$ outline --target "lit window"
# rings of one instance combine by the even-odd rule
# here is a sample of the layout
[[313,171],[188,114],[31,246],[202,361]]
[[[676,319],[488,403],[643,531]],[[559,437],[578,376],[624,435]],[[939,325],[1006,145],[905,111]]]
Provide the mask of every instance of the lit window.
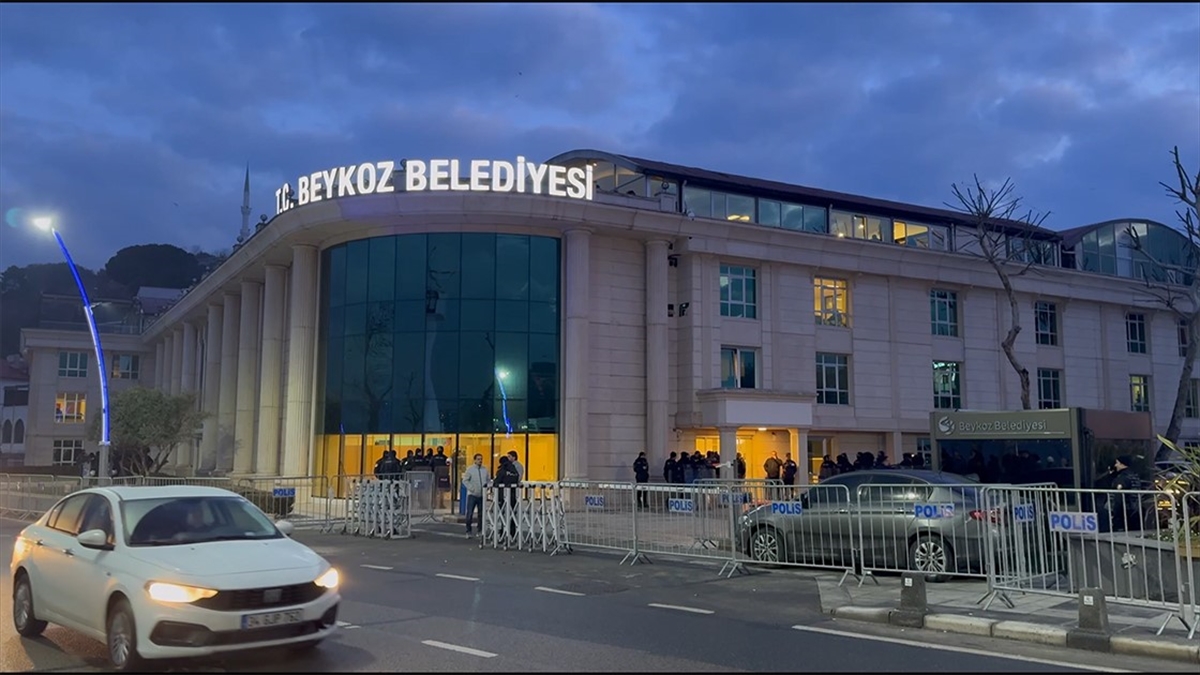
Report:
[[1038,398],[1039,409],[1053,409],[1062,408],[1062,386],[1060,370],[1039,368],[1037,372]]
[[756,319],[756,270],[748,267],[727,265],[721,264],[720,269],[720,316]]
[[56,398],[55,423],[70,424],[84,423],[86,414],[86,396],[82,393],[73,392],[63,393],[59,392]]
[[1035,335],[1036,343],[1040,345],[1058,346],[1058,324],[1056,307],[1054,303],[1040,301],[1035,303]]
[[721,347],[722,388],[728,389],[739,388],[751,389],[756,388],[756,350],[751,348],[731,347]]
[[1127,349],[1129,353],[1147,353],[1147,335],[1145,315],[1140,313],[1127,313],[1126,318],[1127,340]]
[[815,277],[814,282],[814,312],[816,323],[820,325],[838,327],[849,327],[848,298],[848,281],[838,279]]
[[930,291],[931,329],[933,335],[958,337],[959,333],[958,326],[958,317],[957,294],[952,291],[934,289]]
[[114,379],[124,379],[135,380],[139,379],[140,363],[140,357],[137,355],[115,355],[112,360],[112,366],[111,377]]
[[962,408],[961,386],[960,378],[961,364],[956,362],[933,361],[934,407],[938,409],[957,409]]
[[816,353],[816,382],[817,400],[818,404],[839,405],[849,405],[849,388],[848,356],[840,354]]
[[79,439],[57,439],[53,441],[53,449],[52,464],[60,466],[72,466],[83,460],[83,441]]
[[948,234],[948,229],[944,227],[894,220],[892,226],[892,241],[901,246],[938,250],[947,250]]
[[59,353],[59,362],[58,373],[59,377],[68,377],[87,378],[88,353],[84,352],[69,352],[63,351]]
[[1135,412],[1149,412],[1151,403],[1150,392],[1150,377],[1146,375],[1130,375],[1131,410]]
[[873,241],[886,241],[892,227],[891,219],[833,211],[831,215],[830,233],[839,237],[861,239]]

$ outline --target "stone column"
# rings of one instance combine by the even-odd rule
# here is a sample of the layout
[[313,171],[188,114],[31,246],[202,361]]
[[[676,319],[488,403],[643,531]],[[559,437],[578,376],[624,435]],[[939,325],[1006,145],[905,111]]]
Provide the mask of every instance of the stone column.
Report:
[[172,344],[170,394],[175,395],[180,394],[182,383],[183,345],[183,333],[182,328],[177,328],[173,330],[171,344]]
[[232,469],[234,452],[234,432],[237,402],[236,398],[238,374],[239,327],[240,313],[240,298],[236,293],[226,292],[223,296],[223,327],[220,344],[220,399],[218,409],[218,430],[217,468],[227,472]]
[[588,424],[590,288],[590,230],[576,229],[565,232],[564,275],[565,323],[563,334],[563,356],[561,370],[563,381],[563,418],[560,425],[563,463],[562,479],[586,479],[588,474]]
[[811,467],[808,444],[808,433],[807,429],[789,429],[790,442],[792,455],[799,467],[797,484],[806,485],[811,484]]
[[318,272],[318,253],[316,247],[309,245],[294,245],[293,250],[293,261],[291,270],[290,309],[287,389],[282,460],[283,476],[304,476],[308,474],[310,453],[313,439],[313,384],[316,359],[316,319],[318,296],[317,278]]
[[668,437],[670,431],[669,408],[669,353],[667,316],[668,294],[668,243],[662,240],[646,242],[645,249],[646,352],[646,451],[651,464],[660,463],[666,460]]
[[287,271],[285,267],[277,265],[266,265],[265,270],[265,281],[263,289],[261,367],[258,385],[260,398],[258,406],[259,413],[254,472],[258,475],[278,475],[280,455],[280,406],[282,382],[282,351],[285,313],[284,300]]
[[248,474],[254,471],[255,417],[257,410],[257,392],[258,388],[260,339],[259,330],[262,284],[256,281],[243,281],[241,285],[241,309],[239,323],[238,365],[234,438],[234,454],[233,473],[238,474]]
[[165,340],[161,340],[156,343],[155,352],[155,367],[154,387],[160,391],[164,389],[164,373],[166,368],[165,349]]
[[903,460],[903,433],[899,431],[894,431],[888,434],[887,449],[889,462],[897,466]]
[[202,429],[200,469],[210,471],[215,468],[218,446],[218,411],[220,396],[221,354],[221,342],[223,313],[221,303],[210,303],[207,307],[207,323],[204,352],[204,378],[202,398],[202,410],[206,415]]
[[723,465],[728,465],[729,469],[729,477],[737,478],[736,466],[737,444],[737,426],[718,426],[720,460]]
[[190,322],[183,322],[183,328],[181,373],[181,392],[193,392],[196,388],[196,360],[197,338],[195,326]]

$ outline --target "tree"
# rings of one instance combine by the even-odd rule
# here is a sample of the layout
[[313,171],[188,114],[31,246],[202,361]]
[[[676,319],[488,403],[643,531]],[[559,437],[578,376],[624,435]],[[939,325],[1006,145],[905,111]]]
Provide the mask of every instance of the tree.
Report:
[[[118,392],[111,401],[110,422],[111,453],[135,473],[141,475],[157,474],[169,460],[174,447],[183,444],[191,444],[207,414],[197,410],[195,394],[191,393],[172,395],[152,388],[136,387]],[[89,434],[92,441],[100,440],[100,419],[97,414],[90,423]]]
[[[1173,200],[1183,206],[1175,213],[1188,244],[1185,251],[1153,250],[1143,238],[1143,234],[1132,226],[1125,229],[1128,247],[1133,250],[1142,264],[1138,266],[1138,275],[1145,281],[1144,291],[1177,318],[1181,325],[1186,326],[1187,341],[1183,365],[1180,372],[1172,414],[1164,437],[1173,445],[1179,440],[1182,424],[1191,395],[1191,385],[1195,362],[1200,346],[1200,268],[1200,210],[1197,205],[1200,191],[1200,169],[1190,179],[1176,145],[1171,152],[1176,176],[1177,184],[1159,183]],[[1171,447],[1164,443],[1159,448],[1159,457],[1169,454]],[[1180,257],[1174,261],[1166,258],[1174,253],[1179,253]],[[1192,403],[1200,405],[1200,400]]]
[[110,278],[126,286],[132,292],[143,286],[185,289],[199,277],[202,271],[201,265],[196,256],[176,246],[164,244],[147,244],[131,246],[121,249],[107,261],[104,270]]
[[1010,311],[1009,327],[1000,343],[1001,349],[1019,379],[1021,390],[1021,405],[1024,410],[1032,409],[1030,371],[1021,363],[1015,351],[1015,343],[1022,329],[1020,305],[1012,280],[1028,273],[1034,264],[1049,264],[1054,262],[1054,253],[1050,245],[1034,237],[1050,213],[1037,214],[1031,210],[1020,215],[1022,198],[1014,195],[1015,185],[1007,178],[999,188],[991,189],[984,186],[976,174],[972,184],[962,188],[952,183],[952,192],[957,203],[946,203],[949,207],[964,214],[974,228],[971,235],[974,245],[963,249],[984,260],[995,272],[1002,286]]

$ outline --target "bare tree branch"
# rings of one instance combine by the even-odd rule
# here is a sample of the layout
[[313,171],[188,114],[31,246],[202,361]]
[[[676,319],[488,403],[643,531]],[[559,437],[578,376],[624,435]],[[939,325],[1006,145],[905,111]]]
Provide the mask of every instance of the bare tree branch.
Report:
[[1031,271],[1035,265],[1054,263],[1054,242],[1035,237],[1050,212],[1038,214],[1031,209],[1022,210],[1022,198],[1014,195],[1016,186],[1007,178],[999,188],[991,189],[985,186],[978,175],[973,175],[973,185],[951,184],[952,193],[957,203],[946,202],[947,207],[966,215],[974,230],[968,236],[973,237],[978,250],[965,249],[969,253],[986,261],[996,274],[1001,283],[1009,306],[1010,326],[1000,342],[1001,349],[1020,381],[1022,409],[1032,409],[1030,372],[1020,361],[1015,351],[1015,342],[1022,329],[1020,305],[1012,280]]

